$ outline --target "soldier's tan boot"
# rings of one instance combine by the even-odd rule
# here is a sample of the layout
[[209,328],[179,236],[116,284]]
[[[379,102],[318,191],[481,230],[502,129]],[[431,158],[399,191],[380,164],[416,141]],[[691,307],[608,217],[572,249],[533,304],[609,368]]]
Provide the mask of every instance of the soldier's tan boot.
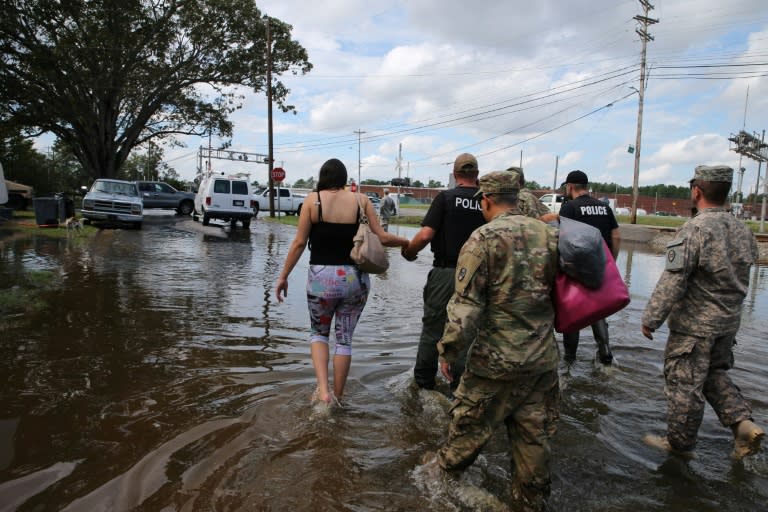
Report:
[[656,448],[681,457],[687,459],[691,459],[695,458],[695,453],[691,450],[686,450],[686,451],[674,449],[670,444],[666,437],[667,436],[656,436],[648,434],[643,437],[643,441],[648,445],[654,448]]
[[734,449],[730,456],[734,459],[740,459],[744,457],[756,454],[760,448],[761,442],[766,433],[751,420],[743,420],[733,427],[734,437]]

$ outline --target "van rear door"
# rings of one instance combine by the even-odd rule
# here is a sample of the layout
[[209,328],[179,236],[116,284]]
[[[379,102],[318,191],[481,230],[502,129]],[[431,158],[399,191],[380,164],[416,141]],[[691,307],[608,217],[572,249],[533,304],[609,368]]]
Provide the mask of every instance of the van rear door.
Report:
[[245,212],[251,212],[251,195],[247,181],[234,180],[231,182],[232,196],[232,207],[236,210],[241,210]]
[[2,164],[0,164],[0,205],[6,204],[8,201],[8,196],[7,187],[5,183],[4,174]]

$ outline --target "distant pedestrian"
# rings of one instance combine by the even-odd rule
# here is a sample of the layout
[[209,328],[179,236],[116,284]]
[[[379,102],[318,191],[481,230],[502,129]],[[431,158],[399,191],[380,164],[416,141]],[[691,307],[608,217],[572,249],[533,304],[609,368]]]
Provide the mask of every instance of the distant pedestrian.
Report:
[[389,189],[383,189],[384,198],[381,203],[380,208],[381,225],[385,232],[387,231],[390,223],[390,218],[397,216],[397,210],[395,202],[391,196]]
[[752,420],[751,408],[727,373],[734,365],[733,347],[741,318],[743,302],[749,287],[750,267],[757,262],[758,252],[756,240],[750,229],[727,212],[724,207],[732,182],[733,170],[725,166],[698,166],[690,183],[692,202],[698,213],[681,227],[674,240],[667,245],[666,265],[642,317],[642,334],[648,338],[667,320],[669,330],[664,359],[665,392],[667,403],[667,431],[664,437],[645,436],[646,443],[685,456],[690,456],[696,444],[706,402],[714,409],[722,425],[731,429],[734,437],[733,457],[738,459],[756,453],[765,434]]
[[[564,183],[565,193],[568,200],[560,208],[559,215],[568,218],[585,223],[599,229],[614,259],[618,257],[621,241],[618,223],[610,206],[590,196],[588,188],[588,177],[583,171],[575,170],[568,174]],[[607,365],[612,364],[613,356],[609,343],[608,326],[605,319],[601,319],[591,326],[598,350],[598,356],[601,363]],[[568,333],[563,333],[564,353],[565,362],[571,363],[575,361],[579,340],[579,331]]]
[[555,431],[559,413],[558,352],[554,334],[554,309],[550,297],[558,265],[557,228],[521,214],[517,208],[519,183],[508,171],[496,171],[479,178],[483,214],[488,223],[475,230],[464,245],[458,259],[454,293],[447,308],[448,320],[439,346],[441,371],[446,378],[454,378],[450,370],[468,345],[472,344],[455,396],[447,440],[437,453],[437,463],[445,470],[461,470],[472,464],[499,424],[505,423],[511,448],[513,510],[544,510],[550,490],[550,453],[549,440]]
[[[433,389],[438,368],[437,343],[442,335],[446,319],[446,306],[453,293],[457,259],[462,246],[472,232],[478,227],[485,223],[479,202],[475,195],[477,191],[478,165],[476,158],[472,154],[464,153],[456,157],[453,170],[456,185],[454,189],[442,191],[434,198],[428,211],[421,223],[422,227],[402,251],[402,255],[409,261],[415,260],[419,251],[429,243],[434,254],[433,267],[428,274],[423,293],[424,302],[421,332],[414,371],[415,382],[422,389]],[[462,370],[460,363],[453,367],[456,385]]]

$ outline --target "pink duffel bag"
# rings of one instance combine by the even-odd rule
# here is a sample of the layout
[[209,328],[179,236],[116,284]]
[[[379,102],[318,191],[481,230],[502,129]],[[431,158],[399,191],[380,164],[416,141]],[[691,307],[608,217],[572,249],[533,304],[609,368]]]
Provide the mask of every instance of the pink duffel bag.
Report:
[[602,285],[596,289],[590,289],[558,269],[553,292],[553,297],[555,312],[555,331],[560,332],[575,332],[613,314],[627,306],[630,302],[629,292],[622,278],[606,243],[603,240],[603,246],[606,257],[606,266]]

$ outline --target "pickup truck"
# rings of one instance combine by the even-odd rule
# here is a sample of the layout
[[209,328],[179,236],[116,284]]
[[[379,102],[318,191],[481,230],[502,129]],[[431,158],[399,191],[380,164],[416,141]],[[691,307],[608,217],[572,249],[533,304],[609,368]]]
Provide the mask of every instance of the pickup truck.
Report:
[[[282,188],[278,189],[274,189],[274,207],[276,212],[284,212],[288,214],[293,214],[297,215],[300,213],[303,203],[306,198],[306,194],[298,194],[287,188]],[[258,215],[259,211],[269,211],[269,188],[264,191],[254,195],[254,216]]]

